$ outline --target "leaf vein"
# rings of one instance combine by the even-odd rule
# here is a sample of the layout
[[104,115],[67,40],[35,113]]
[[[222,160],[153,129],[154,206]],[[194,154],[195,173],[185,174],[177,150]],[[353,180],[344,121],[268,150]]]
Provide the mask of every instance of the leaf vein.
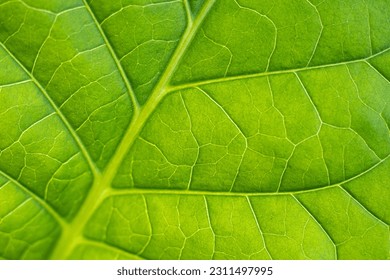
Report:
[[291,197],[299,204],[301,208],[303,208],[313,220],[321,229],[332,243],[334,247],[335,259],[338,259],[337,249],[337,245],[330,235],[329,234],[325,229],[324,227],[314,215],[310,212],[308,208],[304,206],[294,194],[291,194]]
[[1,170],[0,169],[0,174],[4,177],[10,182],[14,184],[24,191],[25,192],[32,198],[39,203],[42,207],[44,209],[48,212],[59,225],[59,226],[63,228],[68,226],[68,224],[64,221],[63,217],[60,216],[53,207],[40,197],[20,182],[8,174]]
[[76,143],[79,147],[84,157],[87,161],[92,173],[96,174],[98,169],[89,154],[86,148],[78,135],[65,116],[44,88],[31,72],[26,69],[26,68],[13,54],[4,44],[0,42],[0,45],[8,54],[31,79],[45,97],[54,111],[56,112],[65,126]]
[[86,0],[82,0],[86,8],[99,31],[111,56],[119,70],[120,74],[125,85],[134,107],[134,110],[137,111],[139,110],[139,104],[131,85],[127,76],[114,50],[111,45],[111,44],[102,27],[97,20],[90,6],[87,2]]

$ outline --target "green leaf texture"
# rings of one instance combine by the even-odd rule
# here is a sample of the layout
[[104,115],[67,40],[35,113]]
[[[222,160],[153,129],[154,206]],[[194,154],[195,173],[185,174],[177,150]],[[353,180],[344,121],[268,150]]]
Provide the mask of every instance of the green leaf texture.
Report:
[[0,0],[0,259],[390,259],[390,0],[384,0],[95,0]]

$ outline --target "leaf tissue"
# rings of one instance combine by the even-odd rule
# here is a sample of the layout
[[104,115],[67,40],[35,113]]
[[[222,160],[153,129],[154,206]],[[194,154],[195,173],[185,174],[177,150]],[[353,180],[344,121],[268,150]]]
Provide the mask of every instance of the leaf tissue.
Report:
[[0,259],[390,259],[390,0],[384,0],[97,0],[0,0]]

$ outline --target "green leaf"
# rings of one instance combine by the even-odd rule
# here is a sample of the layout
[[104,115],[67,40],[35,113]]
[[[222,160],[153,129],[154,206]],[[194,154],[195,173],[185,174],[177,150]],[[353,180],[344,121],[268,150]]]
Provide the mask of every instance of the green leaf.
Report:
[[390,1],[332,0],[257,1],[248,0],[0,0],[0,259],[390,259]]

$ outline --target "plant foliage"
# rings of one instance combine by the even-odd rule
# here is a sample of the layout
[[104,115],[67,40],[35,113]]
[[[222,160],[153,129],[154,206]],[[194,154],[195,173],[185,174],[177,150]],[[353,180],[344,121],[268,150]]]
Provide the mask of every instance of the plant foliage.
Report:
[[0,0],[0,259],[327,259],[388,259],[390,248],[389,230],[390,214],[390,0],[384,0],[110,0]]

